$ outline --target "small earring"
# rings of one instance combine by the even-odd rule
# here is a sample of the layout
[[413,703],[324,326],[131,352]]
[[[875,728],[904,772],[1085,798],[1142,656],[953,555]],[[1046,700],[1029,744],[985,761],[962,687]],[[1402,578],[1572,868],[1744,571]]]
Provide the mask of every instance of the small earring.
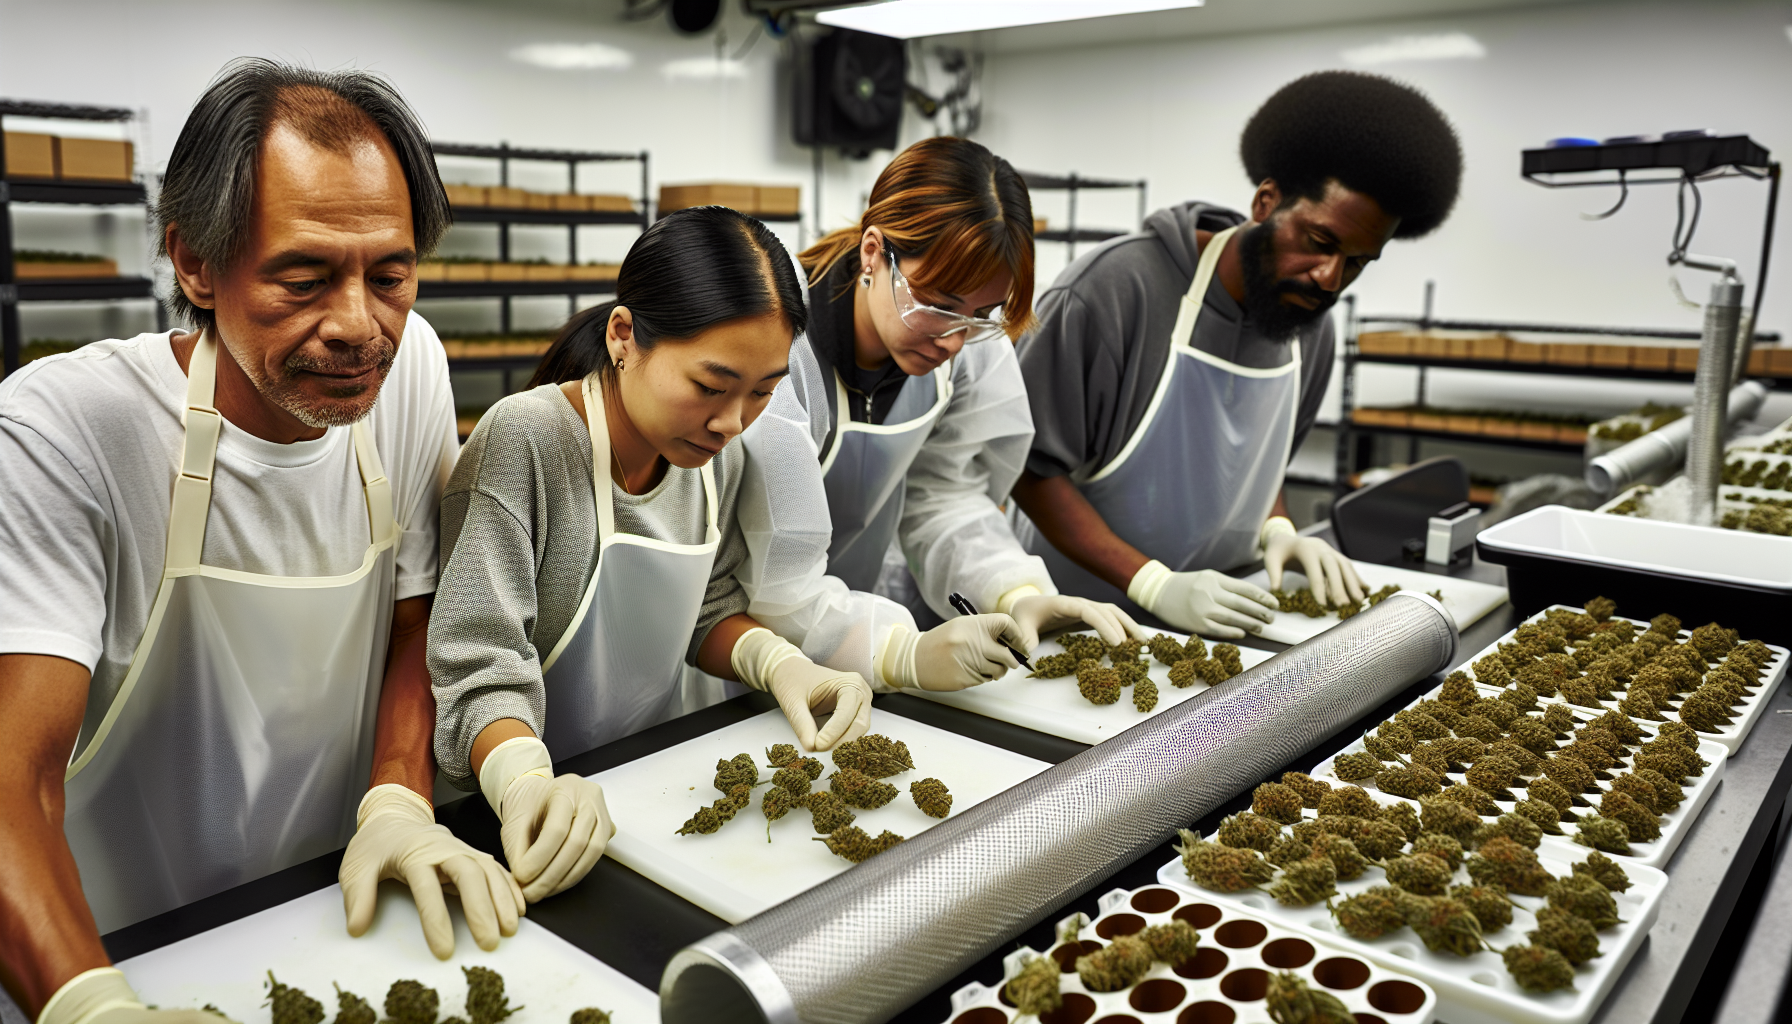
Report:
[[619,358],[616,362],[616,369],[618,373],[622,372],[624,368],[624,360]]
[[872,272],[870,268],[865,268],[860,276],[859,280],[862,287],[869,288],[873,281]]

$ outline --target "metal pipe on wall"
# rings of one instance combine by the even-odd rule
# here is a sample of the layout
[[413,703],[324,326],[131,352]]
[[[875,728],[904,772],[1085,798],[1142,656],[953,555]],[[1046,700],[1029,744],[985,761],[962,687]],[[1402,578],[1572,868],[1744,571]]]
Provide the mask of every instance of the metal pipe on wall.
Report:
[[776,907],[691,945],[672,958],[660,986],[665,1024],[719,1020],[822,1024],[884,1021],[1053,910],[1326,739],[1400,690],[1447,667],[1454,659],[1459,634],[1450,615],[1428,596],[1404,591],[1304,643],[1029,780]]
[[[1685,459],[1692,430],[1692,419],[1683,418],[1591,460],[1585,471],[1586,484],[1598,495],[1610,496],[1637,482],[1645,480],[1658,471],[1678,466]],[[1766,386],[1756,381],[1747,381],[1731,390],[1727,402],[1727,421],[1730,428],[1758,414],[1769,392]]]
[[1718,495],[1723,466],[1723,448],[1728,421],[1727,408],[1742,310],[1743,284],[1732,275],[1728,274],[1712,285],[1706,309],[1691,414],[1691,435],[1687,451],[1687,476],[1691,485],[1690,524],[1714,527],[1717,523]]

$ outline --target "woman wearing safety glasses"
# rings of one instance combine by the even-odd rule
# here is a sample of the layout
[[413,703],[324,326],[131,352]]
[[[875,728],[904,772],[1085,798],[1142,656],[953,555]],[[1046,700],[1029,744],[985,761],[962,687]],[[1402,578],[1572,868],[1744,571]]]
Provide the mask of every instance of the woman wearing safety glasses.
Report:
[[[819,455],[833,529],[827,569],[855,591],[875,591],[908,606],[922,626],[948,620],[921,634],[898,624],[878,639],[873,672],[881,687],[961,688],[995,678],[1017,665],[1004,643],[1027,653],[1043,632],[1082,620],[1114,644],[1141,629],[1115,605],[1059,595],[1043,562],[1017,544],[1000,507],[1023,467],[1034,429],[1012,342],[1032,320],[1033,262],[1032,212],[1026,185],[1010,165],[976,142],[938,136],[900,153],[879,175],[860,225],[829,234],[799,256],[809,280],[811,316],[808,339],[826,380],[820,401],[808,401],[810,417],[828,422]],[[954,594],[971,602],[954,609]]]

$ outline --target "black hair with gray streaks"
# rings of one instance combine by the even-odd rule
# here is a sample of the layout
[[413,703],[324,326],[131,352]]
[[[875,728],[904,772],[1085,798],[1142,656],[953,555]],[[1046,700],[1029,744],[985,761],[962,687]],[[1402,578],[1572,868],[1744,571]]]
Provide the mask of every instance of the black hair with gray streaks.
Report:
[[[406,181],[411,204],[414,244],[420,258],[432,251],[453,219],[424,127],[394,86],[365,70],[320,71],[258,58],[239,58],[226,65],[195,104],[174,145],[154,211],[160,223],[157,256],[168,257],[167,226],[175,225],[182,243],[216,271],[228,270],[242,254],[253,214],[260,148],[273,124],[287,119],[291,91],[321,90],[358,111],[392,146]],[[176,283],[167,302],[174,318],[202,327],[215,325],[214,312],[195,306]],[[304,132],[315,142],[341,149],[354,136],[367,134],[360,125],[333,123]]]

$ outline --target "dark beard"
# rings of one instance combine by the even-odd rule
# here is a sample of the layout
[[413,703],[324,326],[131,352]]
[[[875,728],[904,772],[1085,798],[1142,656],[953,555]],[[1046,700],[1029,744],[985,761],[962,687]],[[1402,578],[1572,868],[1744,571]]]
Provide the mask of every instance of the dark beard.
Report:
[[[1246,228],[1240,240],[1240,255],[1245,281],[1245,295],[1242,305],[1252,326],[1269,339],[1279,341],[1289,340],[1301,329],[1313,323],[1328,312],[1338,296],[1303,280],[1275,278],[1273,236],[1281,215],[1278,211],[1263,223]],[[1315,308],[1309,309],[1283,301],[1284,296],[1299,296],[1313,302]]]

